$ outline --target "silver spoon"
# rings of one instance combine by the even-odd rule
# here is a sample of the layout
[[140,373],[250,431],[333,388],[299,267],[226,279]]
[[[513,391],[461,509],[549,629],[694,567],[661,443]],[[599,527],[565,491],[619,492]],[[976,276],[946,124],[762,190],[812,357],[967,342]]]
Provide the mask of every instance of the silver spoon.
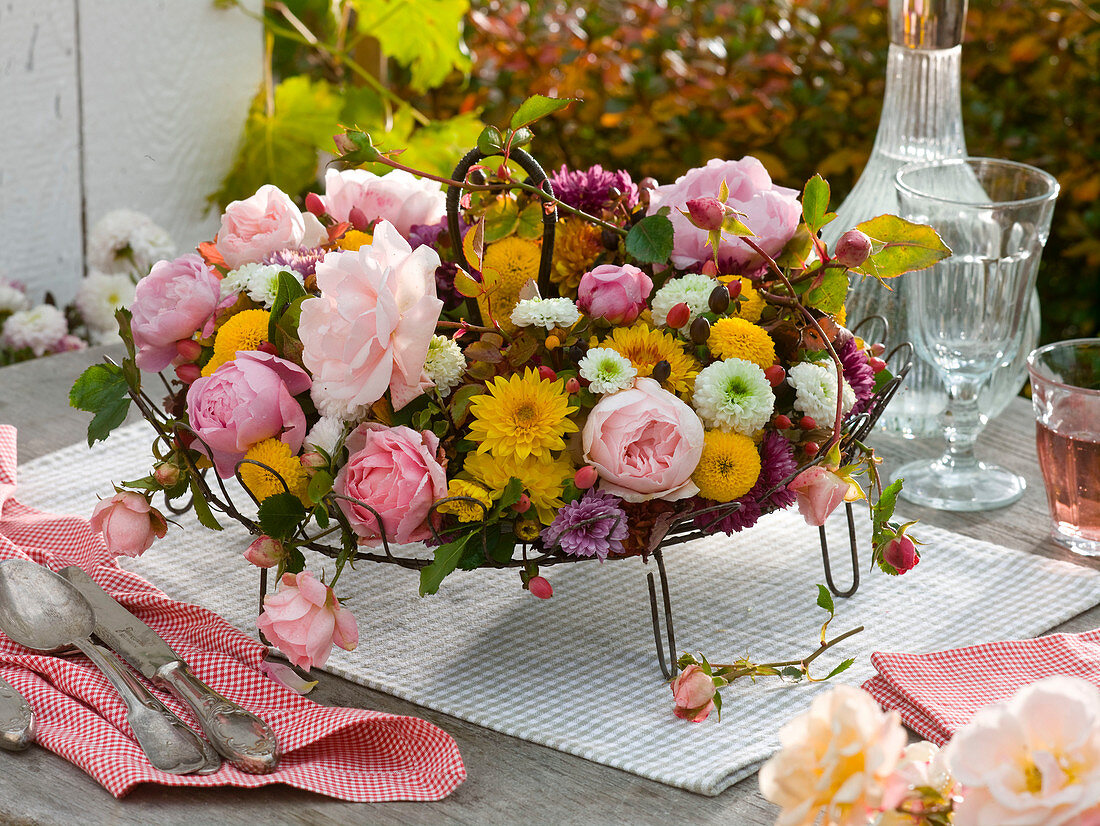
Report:
[[35,724],[32,710],[26,700],[8,683],[0,677],[0,748],[11,751],[20,751],[26,749],[35,738]]
[[188,774],[204,768],[209,763],[201,739],[155,698],[117,658],[92,643],[90,637],[95,627],[94,613],[86,600],[75,587],[49,569],[28,560],[12,559],[0,563],[0,629],[16,643],[35,650],[47,652],[73,644],[95,664],[120,694],[127,708],[127,719],[139,744],[155,768],[172,774]]

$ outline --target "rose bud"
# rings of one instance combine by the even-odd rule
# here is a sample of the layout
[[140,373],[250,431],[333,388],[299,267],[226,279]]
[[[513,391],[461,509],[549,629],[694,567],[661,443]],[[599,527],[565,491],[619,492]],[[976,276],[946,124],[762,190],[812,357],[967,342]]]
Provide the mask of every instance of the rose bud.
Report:
[[354,229],[361,231],[368,231],[370,222],[366,215],[359,206],[355,206],[350,209],[348,216],[348,220],[352,225]]
[[148,549],[156,538],[163,538],[167,531],[167,523],[163,515],[151,506],[146,496],[132,491],[122,491],[107,499],[101,500],[96,506],[90,519],[90,524],[93,531],[102,533],[108,550],[114,555],[136,557]]
[[693,321],[689,330],[689,336],[692,342],[699,345],[705,345],[710,335],[711,324],[707,318],[700,316]]
[[792,423],[789,417],[783,414],[777,414],[773,419],[773,423],[776,428],[780,430],[784,430],[791,429]]
[[672,307],[668,312],[666,318],[666,325],[672,328],[678,329],[686,325],[690,319],[691,312],[689,306],[684,302],[680,302]]
[[737,299],[740,295],[742,291],[742,284],[739,278],[735,278],[726,283],[726,289],[731,300]]
[[592,487],[598,481],[598,471],[590,465],[586,465],[579,468],[574,475],[574,483],[579,490],[586,490]]
[[667,381],[671,374],[671,366],[668,360],[662,359],[655,364],[651,373],[651,377],[660,383]]
[[698,663],[691,663],[669,684],[674,696],[675,708],[674,712],[677,717],[693,722],[703,722],[715,707],[714,700],[716,689],[712,677],[706,674]]
[[885,346],[882,342],[871,345],[870,350],[871,354],[877,357],[881,357],[885,351]]
[[193,362],[197,360],[202,352],[202,346],[197,342],[192,339],[185,339],[177,342],[176,345],[177,352],[182,359],[186,362]]
[[201,369],[195,364],[190,362],[175,366],[175,371],[177,378],[186,385],[191,385],[201,377]]
[[886,367],[886,362],[882,359],[878,357],[871,357],[869,360],[869,364],[874,374],[882,372]]
[[711,232],[721,230],[725,212],[724,204],[718,198],[711,196],[705,196],[687,200],[686,205],[688,211],[685,213],[694,226],[705,231]]
[[531,508],[531,501],[528,494],[524,493],[520,497],[512,506],[513,510],[518,513],[525,513]]
[[285,555],[285,549],[282,542],[268,535],[261,535],[250,544],[243,554],[247,561],[259,568],[269,568],[277,566]]
[[547,365],[540,365],[538,368],[538,375],[544,380],[549,381],[553,381],[557,378],[557,374],[552,368]]
[[[849,483],[828,469],[819,465],[805,469],[788,484],[788,490],[795,493],[799,511],[810,526],[822,526],[833,511],[846,500],[850,490]],[[819,448],[815,443],[808,443],[805,447],[813,446],[816,453]]]
[[799,421],[799,427],[804,430],[814,430],[817,426],[816,420],[812,417],[804,414]]
[[621,266],[605,264],[596,267],[582,275],[578,286],[577,307],[591,318],[605,320],[615,325],[632,323],[646,307],[646,300],[652,291],[653,283],[649,276],[640,269],[630,265]]
[[848,268],[853,268],[862,265],[870,255],[872,246],[870,238],[860,230],[852,229],[841,235],[836,244],[834,251],[834,258],[837,262]]
[[581,388],[580,380],[576,377],[570,377],[565,384],[566,391],[571,395],[577,393]]
[[784,382],[786,375],[786,371],[781,365],[773,364],[764,370],[765,376],[771,386],[776,387]]
[[308,212],[319,218],[326,214],[326,209],[322,200],[316,193],[311,192],[306,195],[304,204]]
[[157,482],[165,488],[169,488],[177,484],[180,480],[181,472],[179,467],[171,463],[163,462],[156,465],[153,471],[153,475]]
[[317,469],[327,467],[328,462],[322,454],[317,451],[309,451],[301,455],[300,461],[303,466],[308,469]]
[[919,561],[914,542],[907,536],[903,534],[891,540],[884,549],[883,560],[896,569],[898,573],[902,574],[912,569]]
[[528,583],[528,590],[535,596],[541,599],[548,599],[552,597],[553,591],[551,584],[543,576],[533,576]]
[[708,304],[711,311],[719,315],[725,313],[729,306],[730,302],[730,296],[727,288],[719,283],[712,291],[708,299]]

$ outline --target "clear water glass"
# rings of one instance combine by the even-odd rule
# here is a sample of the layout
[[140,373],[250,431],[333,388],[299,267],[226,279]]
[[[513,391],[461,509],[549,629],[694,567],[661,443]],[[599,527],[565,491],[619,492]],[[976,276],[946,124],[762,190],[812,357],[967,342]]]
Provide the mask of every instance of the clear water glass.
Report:
[[902,497],[918,504],[951,511],[979,511],[1005,506],[1019,499],[1026,485],[1022,477],[994,464],[977,460],[973,446],[984,424],[978,402],[979,391],[1010,354],[1020,349],[1026,314],[1044,244],[1048,236],[1058,185],[1050,174],[1024,164],[988,158],[964,158],[909,164],[898,171],[895,181],[900,214],[904,219],[932,225],[952,250],[954,255],[927,269],[905,275],[902,287],[908,307],[908,332],[918,353],[933,366],[945,384],[948,400],[942,423],[947,446],[940,459],[914,461],[900,468],[895,476],[905,479]]

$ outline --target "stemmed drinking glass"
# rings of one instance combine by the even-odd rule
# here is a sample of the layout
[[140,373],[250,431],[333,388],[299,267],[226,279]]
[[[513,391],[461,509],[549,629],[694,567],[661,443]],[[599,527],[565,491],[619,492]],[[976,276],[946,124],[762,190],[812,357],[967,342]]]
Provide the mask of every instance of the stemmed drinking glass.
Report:
[[985,423],[977,404],[979,389],[1005,357],[1021,346],[1023,324],[1059,187],[1052,175],[1028,165],[995,159],[963,158],[906,165],[895,176],[901,217],[934,227],[954,254],[930,268],[904,276],[905,300],[911,303],[908,332],[919,354],[932,364],[945,382],[949,398],[943,424],[948,448],[940,459],[914,461],[903,466],[895,475],[904,479],[903,498],[942,510],[977,511],[1009,505],[1023,494],[1025,479],[999,466],[976,460],[973,446]]

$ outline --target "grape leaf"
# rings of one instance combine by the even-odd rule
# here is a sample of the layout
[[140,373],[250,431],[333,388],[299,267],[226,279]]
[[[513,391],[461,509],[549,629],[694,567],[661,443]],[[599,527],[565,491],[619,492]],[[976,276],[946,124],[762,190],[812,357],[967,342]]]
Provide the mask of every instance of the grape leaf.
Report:
[[360,33],[378,40],[382,52],[410,70],[410,85],[414,91],[423,92],[442,84],[453,69],[465,73],[469,71],[471,62],[462,39],[462,27],[469,8],[468,0],[354,0],[353,4],[357,13],[357,28]]
[[931,227],[910,222],[893,215],[883,215],[858,224],[856,228],[871,237],[873,253],[864,263],[851,271],[882,279],[895,277],[910,271],[924,269],[951,255],[951,250]]

